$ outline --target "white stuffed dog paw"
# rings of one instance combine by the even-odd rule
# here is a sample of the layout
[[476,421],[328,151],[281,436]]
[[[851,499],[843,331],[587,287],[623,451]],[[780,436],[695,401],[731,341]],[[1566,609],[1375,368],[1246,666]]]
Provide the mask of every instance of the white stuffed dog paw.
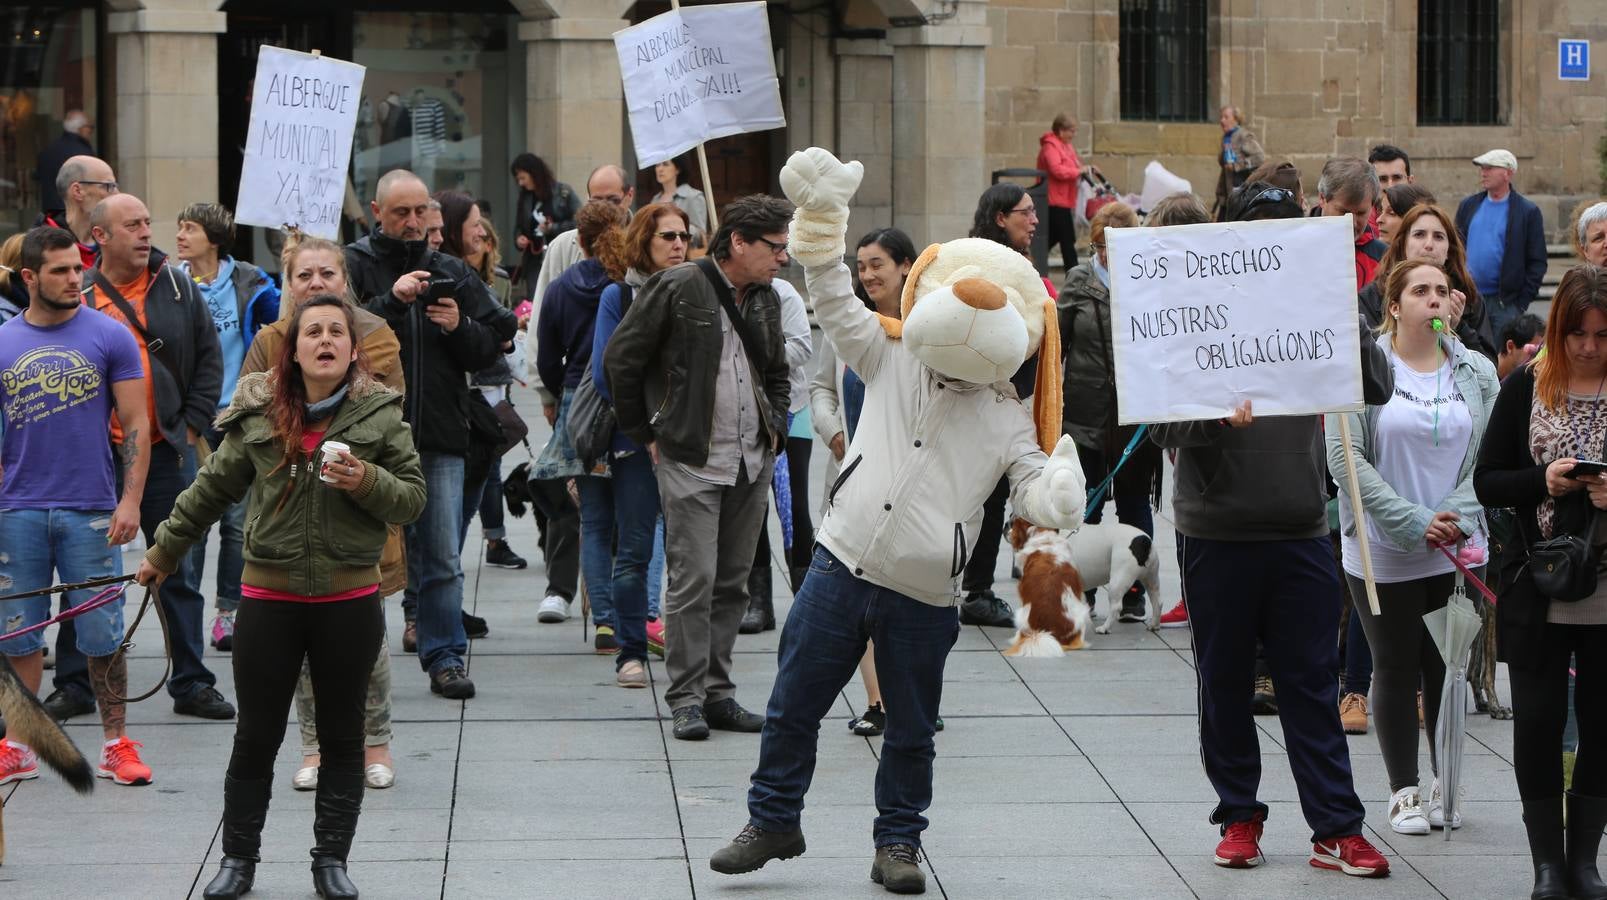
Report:
[[779,180],[785,195],[799,208],[813,213],[844,210],[855,193],[863,177],[863,165],[857,161],[843,163],[830,152],[820,147],[812,147],[792,154],[780,173]]
[[1041,521],[1036,523],[1044,526],[1068,530],[1079,528],[1083,522],[1086,500],[1085,476],[1072,437],[1062,435],[1041,472],[1039,481],[1034,487],[1038,494]]

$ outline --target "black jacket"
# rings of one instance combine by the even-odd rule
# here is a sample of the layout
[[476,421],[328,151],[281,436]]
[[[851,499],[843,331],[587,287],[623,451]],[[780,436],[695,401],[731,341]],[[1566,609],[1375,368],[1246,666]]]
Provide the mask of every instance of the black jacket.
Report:
[[57,190],[55,181],[63,164],[71,157],[81,155],[94,155],[94,148],[88,141],[76,133],[64,131],[39,153],[36,176],[40,184],[40,208],[48,214],[63,211],[64,202]]
[[[686,262],[655,274],[641,288],[608,343],[604,360],[619,429],[641,446],[656,442],[661,456],[698,468],[707,463],[722,338],[721,305],[713,284],[697,262]],[[757,345],[747,347],[756,398],[761,409],[770,412],[763,425],[771,445],[787,433],[787,416],[790,397],[789,368],[785,357],[779,299],[772,287],[754,285],[749,290],[738,309]]]
[[[1548,264],[1543,217],[1537,206],[1515,190],[1509,192],[1509,204],[1505,245],[1497,295],[1493,300],[1503,306],[1526,311],[1530,303],[1536,301]],[[1488,195],[1482,191],[1465,198],[1459,205],[1455,217],[1455,224],[1465,246],[1471,220]]]
[[[404,416],[412,427],[419,451],[464,455],[469,448],[467,375],[491,364],[500,356],[502,343],[512,338],[517,328],[517,319],[496,301],[485,284],[462,260],[429,249],[423,241],[403,241],[385,236],[377,228],[370,234],[345,248],[350,286],[366,309],[384,318],[399,338],[406,389]],[[390,291],[399,275],[416,270],[426,270],[451,277],[457,285],[453,295],[461,313],[458,327],[449,334],[424,316],[424,303],[402,303]]]
[[[1177,448],[1173,506],[1176,530],[1188,537],[1225,541],[1264,541],[1324,537],[1330,533],[1327,516],[1327,460],[1321,416],[1256,417],[1249,427],[1234,429],[1219,421],[1182,422],[1152,426],[1150,436],[1164,448]],[[1373,338],[1375,333],[1358,318],[1361,340],[1361,367],[1364,401],[1371,406],[1389,401],[1394,389],[1391,363]]]
[[[1476,288],[1468,284],[1466,288],[1468,299],[1463,315],[1456,330],[1457,336],[1465,346],[1482,354],[1493,362],[1497,361],[1498,355],[1497,340],[1489,321],[1485,301],[1478,296]],[[1369,328],[1379,329],[1384,315],[1381,283],[1385,279],[1380,276],[1358,293],[1358,307]]]
[[[221,392],[223,371],[222,352],[210,309],[196,284],[184,273],[168,264],[163,253],[152,248],[148,266],[153,278],[144,303],[144,328],[153,338],[162,341],[159,349],[149,352],[148,376],[153,379],[158,422],[163,438],[176,448],[186,445],[188,428],[204,435],[213,424]],[[124,321],[122,314],[96,283],[95,272],[89,271],[84,274],[84,303]],[[140,344],[148,343],[132,326],[130,332]]]
[[561,182],[554,181],[551,190],[552,197],[550,208],[541,209],[547,216],[550,224],[544,229],[538,230],[535,225],[534,214],[541,203],[533,192],[521,189],[518,196],[516,214],[516,234],[527,238],[529,245],[521,254],[521,267],[534,266],[537,271],[547,243],[561,233],[575,228],[575,219],[582,202],[570,186]]
[[[1529,432],[1535,384],[1533,366],[1527,365],[1515,370],[1503,383],[1491,413],[1474,472],[1474,487],[1478,501],[1488,507],[1514,509],[1524,547],[1530,546],[1540,539],[1536,508],[1548,497],[1544,466],[1536,463],[1531,449]],[[1551,599],[1538,593],[1525,566],[1501,593],[1496,607],[1498,658],[1516,669],[1533,669],[1545,661],[1543,649],[1547,615]],[[1592,510],[1582,490],[1563,498],[1557,503],[1554,533],[1584,535]]]

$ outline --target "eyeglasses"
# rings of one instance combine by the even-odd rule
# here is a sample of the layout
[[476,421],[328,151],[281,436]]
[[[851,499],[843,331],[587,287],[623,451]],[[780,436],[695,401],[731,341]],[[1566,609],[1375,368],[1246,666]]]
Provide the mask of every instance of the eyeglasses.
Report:
[[117,193],[119,186],[117,182],[113,181],[99,181],[81,180],[73,183],[79,184],[99,186],[104,188],[110,193]]
[[588,199],[592,201],[605,201],[616,206],[624,205],[626,197],[621,194],[610,194],[608,195],[591,195]]
[[762,236],[758,236],[753,239],[768,246],[774,255],[778,256],[785,255],[787,251],[787,247],[785,243],[777,243],[769,240]]
[[673,242],[678,240],[684,243],[689,243],[692,237],[691,232],[681,231],[664,231],[660,232],[656,232],[656,236],[668,242]]
[[1034,206],[1028,206],[1026,207],[1022,207],[1014,208],[1008,211],[1007,215],[1021,214],[1025,214],[1032,217],[1036,217],[1036,211]]

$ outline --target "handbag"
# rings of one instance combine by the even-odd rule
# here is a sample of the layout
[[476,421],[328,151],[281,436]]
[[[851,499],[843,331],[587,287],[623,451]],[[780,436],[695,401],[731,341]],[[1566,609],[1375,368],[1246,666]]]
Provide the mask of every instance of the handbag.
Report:
[[1592,508],[1590,516],[1591,523],[1584,536],[1572,535],[1560,535],[1536,543],[1530,547],[1530,571],[1535,585],[1541,594],[1561,602],[1575,602],[1588,598],[1596,592],[1598,581],[1598,556],[1593,545],[1599,514]]
[[570,441],[584,470],[591,471],[607,453],[617,422],[613,407],[606,402],[594,383],[592,368],[588,366],[580,383],[572,394],[566,425]]
[[516,445],[524,442],[528,438],[529,427],[517,411],[514,405],[506,396],[491,407],[501,426],[503,439],[497,446],[496,455],[499,459]]

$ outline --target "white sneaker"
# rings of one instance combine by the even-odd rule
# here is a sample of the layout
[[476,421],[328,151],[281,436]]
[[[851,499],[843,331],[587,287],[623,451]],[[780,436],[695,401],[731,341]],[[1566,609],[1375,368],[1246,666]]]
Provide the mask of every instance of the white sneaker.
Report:
[[566,621],[569,615],[569,601],[557,594],[547,594],[538,607],[538,623],[560,623]]
[[1420,789],[1418,786],[1409,786],[1393,793],[1390,802],[1389,810],[1391,829],[1397,833],[1408,835],[1426,835],[1430,833],[1430,824],[1422,809]]
[[[1426,817],[1431,827],[1438,829],[1444,829],[1446,825],[1440,784],[1437,778],[1432,783],[1431,790],[1425,805]],[[1459,829],[1462,825],[1462,816],[1459,810],[1453,815],[1451,825],[1452,830]]]
[[299,768],[292,778],[292,788],[297,791],[310,791],[317,790],[320,770],[318,766],[306,766]]

